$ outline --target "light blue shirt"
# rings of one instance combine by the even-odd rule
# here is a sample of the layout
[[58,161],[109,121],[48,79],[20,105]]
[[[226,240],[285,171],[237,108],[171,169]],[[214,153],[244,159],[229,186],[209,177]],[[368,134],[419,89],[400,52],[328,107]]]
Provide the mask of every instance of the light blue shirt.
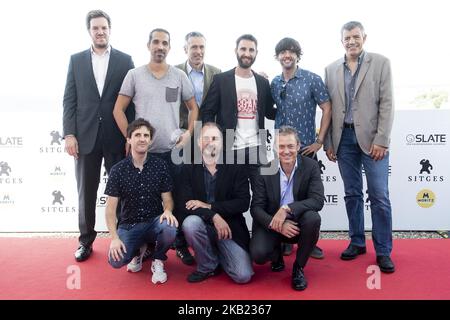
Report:
[[202,100],[203,96],[204,78],[204,65],[201,71],[198,71],[194,69],[190,66],[189,62],[187,62],[187,70],[188,76],[194,88],[194,94],[197,105],[200,107]]
[[294,168],[289,178],[287,176],[284,172],[281,166],[281,164],[279,164],[280,177],[280,207],[291,203],[294,202],[293,191],[293,180],[294,174],[297,169],[298,165],[298,160],[296,160]]

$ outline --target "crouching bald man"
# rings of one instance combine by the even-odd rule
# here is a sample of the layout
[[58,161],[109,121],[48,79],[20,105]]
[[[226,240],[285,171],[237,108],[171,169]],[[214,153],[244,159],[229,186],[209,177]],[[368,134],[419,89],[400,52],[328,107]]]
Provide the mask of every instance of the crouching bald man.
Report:
[[222,154],[222,132],[216,123],[204,123],[198,142],[202,157],[202,164],[187,164],[183,166],[182,171],[183,180],[179,206],[179,210],[185,217],[182,226],[188,244],[193,248],[198,269],[187,277],[188,282],[200,282],[219,273],[222,268],[236,283],[246,283],[250,281],[253,274],[252,264],[248,250],[250,237],[243,213],[248,211],[250,200],[248,177],[244,170],[245,166],[230,164],[219,164],[218,161]]

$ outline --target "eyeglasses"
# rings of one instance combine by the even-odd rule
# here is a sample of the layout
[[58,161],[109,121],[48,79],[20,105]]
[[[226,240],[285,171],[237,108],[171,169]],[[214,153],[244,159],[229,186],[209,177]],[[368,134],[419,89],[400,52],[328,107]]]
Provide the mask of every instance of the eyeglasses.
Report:
[[280,92],[280,99],[284,100],[286,96],[286,89],[287,83],[284,83],[282,86],[282,88]]

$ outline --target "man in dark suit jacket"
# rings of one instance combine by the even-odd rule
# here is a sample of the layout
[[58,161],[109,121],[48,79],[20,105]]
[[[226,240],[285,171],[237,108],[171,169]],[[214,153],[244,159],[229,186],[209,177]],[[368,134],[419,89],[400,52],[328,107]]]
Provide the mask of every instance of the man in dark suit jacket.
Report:
[[275,146],[278,156],[274,161],[279,161],[279,171],[273,175],[261,175],[257,177],[250,211],[253,218],[252,235],[250,246],[250,252],[253,260],[258,264],[262,264],[272,259],[272,271],[281,271],[285,268],[281,248],[281,242],[297,243],[298,247],[292,273],[292,287],[296,290],[304,290],[308,286],[303,270],[313,249],[318,241],[321,221],[319,213],[324,204],[324,188],[321,178],[320,169],[316,161],[307,157],[297,154],[300,149],[300,140],[294,127],[282,126],[276,135]]
[[276,113],[268,80],[254,72],[251,68],[257,56],[257,41],[252,35],[246,34],[237,38],[235,51],[238,62],[238,66],[226,72],[215,75],[210,88],[200,110],[203,123],[210,122],[215,122],[221,126],[223,130],[232,129],[234,136],[228,137],[225,133],[225,151],[234,150],[234,163],[236,163],[236,158],[245,155],[245,162],[248,166],[251,179],[258,174],[258,164],[265,163],[265,131],[259,131],[265,128],[264,123],[266,117],[273,120]]
[[183,181],[180,199],[178,206],[184,220],[182,228],[189,245],[194,249],[197,265],[197,270],[188,276],[187,281],[192,282],[199,282],[217,274],[220,266],[236,283],[248,283],[253,275],[252,263],[248,251],[249,239],[249,233],[243,213],[248,210],[250,199],[248,180],[242,166],[231,164],[218,164],[221,155],[222,143],[221,131],[215,123],[205,123],[202,129],[198,142],[202,156],[202,164],[186,164],[183,168]]
[[[95,215],[97,192],[100,179],[100,170],[103,157],[108,174],[111,167],[125,156],[125,140],[118,128],[112,114],[114,105],[123,80],[128,70],[135,67],[130,56],[110,47],[109,42],[110,29],[111,25],[110,18],[105,12],[98,10],[88,12],[86,19],[88,31],[92,39],[92,45],[90,49],[71,56],[64,95],[63,108],[63,126],[66,152],[75,158],[75,165],[79,204],[79,226],[80,232],[79,247],[75,253],[76,261],[83,261],[89,258],[96,235],[95,226]],[[134,116],[132,107],[127,118],[132,120]]]
[[[206,40],[202,33],[194,31],[188,33],[185,37],[185,43],[184,50],[188,57],[188,60],[181,64],[175,66],[186,74],[193,85],[195,99],[199,107],[206,96],[212,81],[214,75],[220,73],[221,70],[211,65],[204,63]],[[180,257],[183,263],[187,265],[191,265],[195,262],[187,246],[187,243],[182,232],[179,232],[175,242],[176,256]],[[180,108],[180,128],[187,130],[188,128],[188,118],[189,110],[184,104]],[[193,162],[194,139],[191,139],[191,159]]]

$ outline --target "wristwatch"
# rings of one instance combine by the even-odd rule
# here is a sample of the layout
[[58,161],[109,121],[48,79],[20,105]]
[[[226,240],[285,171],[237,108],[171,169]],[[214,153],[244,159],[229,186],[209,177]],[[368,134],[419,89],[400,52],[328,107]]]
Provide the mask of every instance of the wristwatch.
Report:
[[315,143],[322,145],[323,145],[323,141],[319,138],[318,137],[315,141]]

